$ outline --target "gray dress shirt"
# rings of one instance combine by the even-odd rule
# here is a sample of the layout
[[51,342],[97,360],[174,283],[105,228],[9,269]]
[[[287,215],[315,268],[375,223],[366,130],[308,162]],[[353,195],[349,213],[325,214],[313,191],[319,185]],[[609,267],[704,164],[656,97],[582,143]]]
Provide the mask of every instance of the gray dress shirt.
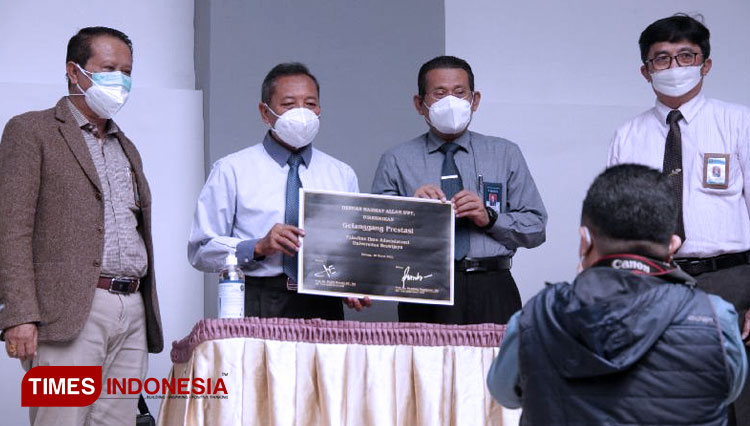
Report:
[[107,276],[121,276],[133,278],[143,277],[147,272],[148,260],[145,244],[138,228],[138,217],[140,209],[131,165],[116,136],[119,130],[113,121],[109,119],[105,134],[101,141],[93,134],[94,127],[72,103],[68,101],[71,112],[81,129],[84,140],[88,147],[102,187],[104,206],[104,247],[102,257],[101,274]]
[[[507,140],[468,131],[453,142],[461,147],[454,156],[465,189],[478,193],[486,202],[488,198],[479,187],[479,175],[486,187],[499,189],[498,218],[495,224],[487,231],[472,225],[470,229],[470,245],[469,257],[512,256],[518,247],[532,248],[544,243],[547,214],[540,195],[518,146]],[[372,193],[405,196],[413,196],[417,189],[427,183],[440,187],[442,165],[444,156],[438,149],[444,141],[429,132],[388,150],[381,158],[372,186]]]

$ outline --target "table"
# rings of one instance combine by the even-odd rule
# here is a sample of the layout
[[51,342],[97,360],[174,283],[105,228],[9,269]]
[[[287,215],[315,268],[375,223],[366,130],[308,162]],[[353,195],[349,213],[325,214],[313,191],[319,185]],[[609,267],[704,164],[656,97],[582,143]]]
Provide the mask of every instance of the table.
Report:
[[206,319],[199,321],[187,337],[174,343],[171,355],[174,364],[169,379],[212,379],[212,389],[221,380],[227,391],[201,395],[168,395],[163,399],[158,418],[159,425],[261,425],[265,426],[350,425],[402,425],[406,426],[469,425],[506,425],[518,423],[519,411],[504,409],[492,399],[485,384],[486,375],[505,331],[505,326],[490,324],[460,326],[413,323],[371,323],[344,321],[245,318],[228,320]]

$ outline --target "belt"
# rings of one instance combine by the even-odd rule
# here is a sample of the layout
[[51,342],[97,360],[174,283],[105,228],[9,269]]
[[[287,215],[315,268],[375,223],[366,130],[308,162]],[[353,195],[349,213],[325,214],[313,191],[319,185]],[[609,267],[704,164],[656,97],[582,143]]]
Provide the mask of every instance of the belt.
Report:
[[467,257],[456,262],[457,270],[469,273],[478,272],[487,272],[511,269],[512,263],[512,258],[508,256],[496,256],[492,257],[473,258]]
[[746,252],[725,254],[707,258],[685,258],[675,259],[675,263],[685,272],[692,276],[696,276],[703,273],[716,271],[750,263],[750,251],[744,251]]
[[297,288],[295,283],[291,283],[287,276],[283,274],[276,276],[263,277],[245,276],[245,282],[247,286],[258,287],[270,290],[283,291],[291,291],[296,292]]
[[125,277],[107,277],[101,276],[98,281],[97,288],[108,290],[110,293],[121,294],[128,294],[137,292],[140,284],[140,279],[129,278]]

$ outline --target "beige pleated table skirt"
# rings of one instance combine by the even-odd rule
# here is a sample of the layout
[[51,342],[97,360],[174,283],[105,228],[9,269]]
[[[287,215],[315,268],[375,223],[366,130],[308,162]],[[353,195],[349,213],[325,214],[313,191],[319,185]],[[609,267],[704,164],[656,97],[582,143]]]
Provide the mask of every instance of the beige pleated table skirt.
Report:
[[382,425],[429,426],[514,425],[518,423],[519,411],[504,409],[491,398],[485,382],[487,373],[504,334],[504,326],[489,324],[463,326],[410,323],[367,323],[340,321],[245,318],[236,320],[205,319],[199,322],[185,339],[174,343],[171,355],[174,363],[169,379],[194,386],[187,396],[183,388],[163,397],[158,418],[158,425],[193,425],[197,426],[232,425],[295,426],[341,425],[354,426]]

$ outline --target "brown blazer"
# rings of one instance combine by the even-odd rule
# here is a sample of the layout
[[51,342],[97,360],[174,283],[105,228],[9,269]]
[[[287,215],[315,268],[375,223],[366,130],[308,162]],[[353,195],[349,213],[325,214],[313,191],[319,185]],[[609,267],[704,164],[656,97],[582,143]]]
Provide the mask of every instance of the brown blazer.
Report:
[[[79,334],[89,314],[100,270],[104,241],[104,207],[100,181],[80,129],[66,104],[67,100],[63,97],[53,109],[29,112],[12,118],[5,127],[0,144],[0,305],[0,331],[24,323],[37,322],[40,342],[63,342],[71,340]],[[120,131],[117,137],[134,171],[141,202],[140,228],[148,254],[148,271],[141,284],[141,293],[145,304],[148,352],[160,352],[163,348],[163,337],[154,276],[153,246],[151,232],[151,196],[137,149]]]

